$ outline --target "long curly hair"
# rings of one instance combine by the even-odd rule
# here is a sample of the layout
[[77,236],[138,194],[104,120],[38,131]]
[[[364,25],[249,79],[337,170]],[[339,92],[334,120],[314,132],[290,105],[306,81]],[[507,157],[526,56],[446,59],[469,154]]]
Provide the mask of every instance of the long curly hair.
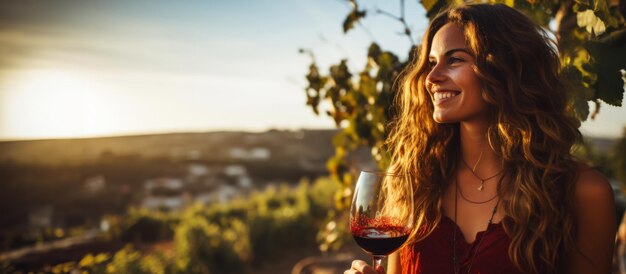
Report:
[[503,208],[509,218],[503,219],[503,225],[511,240],[508,252],[512,261],[520,270],[530,273],[560,273],[564,268],[564,254],[571,250],[576,250],[575,237],[577,230],[573,208],[574,183],[577,178],[578,165],[571,153],[572,147],[583,139],[578,129],[579,123],[573,116],[568,103],[568,91],[560,76],[560,63],[556,45],[542,28],[523,14],[505,5],[474,4],[454,7],[441,13],[431,21],[417,55],[405,71],[400,83],[401,93],[396,102],[401,114],[393,123],[388,143],[392,156],[393,170],[410,175],[413,183],[416,224],[408,242],[420,241],[431,233],[441,218],[442,195],[454,176],[460,158],[459,123],[439,124],[432,119],[434,107],[425,85],[425,79],[430,70],[428,58],[434,34],[447,23],[457,23],[464,31],[468,47],[475,57],[474,71],[485,87],[482,96],[489,106],[493,119],[486,133],[489,144],[503,162],[504,175],[498,190]]

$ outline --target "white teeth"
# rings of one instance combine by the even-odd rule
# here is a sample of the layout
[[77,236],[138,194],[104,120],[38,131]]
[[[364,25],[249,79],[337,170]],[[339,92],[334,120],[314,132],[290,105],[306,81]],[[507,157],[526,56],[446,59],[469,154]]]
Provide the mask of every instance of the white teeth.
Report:
[[434,99],[437,100],[439,100],[449,98],[457,95],[457,93],[451,92],[436,92],[434,95]]

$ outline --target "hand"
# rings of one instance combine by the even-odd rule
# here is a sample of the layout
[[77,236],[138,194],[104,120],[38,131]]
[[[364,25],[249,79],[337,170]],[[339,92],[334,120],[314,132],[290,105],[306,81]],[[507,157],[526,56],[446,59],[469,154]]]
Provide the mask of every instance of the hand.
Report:
[[371,266],[366,263],[365,261],[359,260],[354,260],[352,263],[351,268],[348,270],[344,271],[344,274],[385,274],[385,270],[382,266],[378,266],[376,270]]

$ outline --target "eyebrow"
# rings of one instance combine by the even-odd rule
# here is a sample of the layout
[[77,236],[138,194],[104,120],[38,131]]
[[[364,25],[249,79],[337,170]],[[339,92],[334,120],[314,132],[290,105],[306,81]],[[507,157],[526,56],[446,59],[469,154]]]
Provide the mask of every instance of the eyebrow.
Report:
[[[468,50],[464,48],[455,48],[447,51],[444,55],[444,56],[448,57],[456,52],[463,52],[469,55],[473,56],[473,54]],[[433,56],[429,55],[429,59],[434,58]]]

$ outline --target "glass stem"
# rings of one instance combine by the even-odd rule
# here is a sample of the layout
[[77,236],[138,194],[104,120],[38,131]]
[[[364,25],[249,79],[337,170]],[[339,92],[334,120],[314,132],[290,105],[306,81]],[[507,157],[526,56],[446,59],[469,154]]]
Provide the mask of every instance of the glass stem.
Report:
[[372,265],[374,269],[375,271],[379,265],[381,265],[382,260],[385,256],[374,255],[372,256],[373,258],[373,263]]

